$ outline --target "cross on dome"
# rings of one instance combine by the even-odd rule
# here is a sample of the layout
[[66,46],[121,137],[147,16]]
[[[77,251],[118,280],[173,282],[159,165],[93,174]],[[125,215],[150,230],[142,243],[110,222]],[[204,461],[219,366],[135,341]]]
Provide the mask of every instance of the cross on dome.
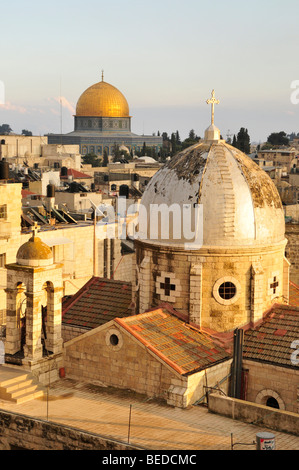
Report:
[[34,239],[37,235],[39,227],[37,222],[35,222],[33,227],[32,230],[33,237]]
[[206,101],[207,104],[211,104],[211,124],[214,125],[214,110],[215,104],[219,104],[220,102],[220,100],[217,100],[215,97],[215,92],[213,88],[211,95],[211,98],[207,100]]

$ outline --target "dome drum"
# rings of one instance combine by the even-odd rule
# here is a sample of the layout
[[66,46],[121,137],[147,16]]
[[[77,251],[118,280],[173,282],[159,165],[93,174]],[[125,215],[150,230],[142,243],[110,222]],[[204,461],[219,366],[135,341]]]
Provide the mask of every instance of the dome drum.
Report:
[[131,117],[104,117],[82,116],[75,116],[75,131],[87,131],[112,132],[125,133],[131,131]]

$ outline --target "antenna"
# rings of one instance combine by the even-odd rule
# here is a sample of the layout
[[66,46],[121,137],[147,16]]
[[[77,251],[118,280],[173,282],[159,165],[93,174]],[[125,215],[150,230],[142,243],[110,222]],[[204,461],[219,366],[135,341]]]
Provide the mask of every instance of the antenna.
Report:
[[62,144],[62,83],[61,74],[60,77],[60,126],[61,142],[61,146]]

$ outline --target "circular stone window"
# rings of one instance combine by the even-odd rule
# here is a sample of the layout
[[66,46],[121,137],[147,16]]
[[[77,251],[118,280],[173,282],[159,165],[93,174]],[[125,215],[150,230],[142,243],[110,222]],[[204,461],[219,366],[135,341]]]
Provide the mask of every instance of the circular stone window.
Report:
[[229,300],[233,298],[236,294],[237,290],[235,284],[234,284],[231,282],[225,282],[221,284],[218,290],[219,294],[220,297],[225,300]]
[[114,328],[108,330],[105,336],[106,345],[111,349],[115,351],[116,351],[120,350],[123,344],[123,338],[119,330],[118,330]]
[[213,288],[213,296],[217,302],[223,305],[230,305],[234,303],[238,300],[240,296],[241,288],[240,283],[235,279],[231,277],[225,277],[218,280],[215,284]]
[[113,346],[117,346],[119,342],[118,336],[116,334],[112,334],[110,337],[110,344]]

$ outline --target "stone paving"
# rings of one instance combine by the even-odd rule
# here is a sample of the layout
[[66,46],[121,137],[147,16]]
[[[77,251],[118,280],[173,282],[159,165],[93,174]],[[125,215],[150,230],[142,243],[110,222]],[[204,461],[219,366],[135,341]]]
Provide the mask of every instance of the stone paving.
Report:
[[[235,443],[234,450],[255,450],[256,445],[248,445],[255,441],[257,432],[274,432],[277,450],[299,450],[299,436],[269,430],[259,426],[248,424],[210,413],[205,406],[194,406],[186,410],[170,407],[153,400],[132,393],[102,388],[95,385],[78,383],[69,379],[62,379],[50,386],[48,397],[39,398],[19,405],[0,399],[0,409],[63,424],[121,441],[149,450],[231,450],[231,434]],[[131,413],[130,429],[129,424],[130,409]]]

